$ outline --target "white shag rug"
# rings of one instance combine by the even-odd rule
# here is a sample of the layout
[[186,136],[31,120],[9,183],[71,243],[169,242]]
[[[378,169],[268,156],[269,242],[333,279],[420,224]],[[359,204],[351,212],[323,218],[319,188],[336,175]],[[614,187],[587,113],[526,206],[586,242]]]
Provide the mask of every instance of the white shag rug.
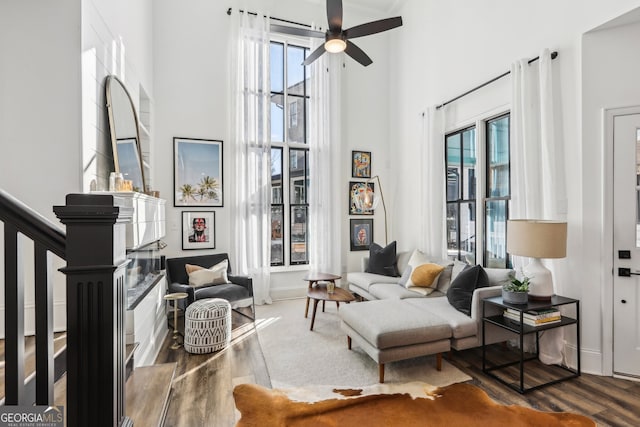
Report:
[[[378,364],[353,342],[352,350],[348,350],[346,334],[340,329],[340,323],[335,304],[327,302],[325,312],[321,312],[322,302],[319,303],[313,331],[309,330],[311,320],[312,302],[310,305],[308,318],[304,318],[305,298],[277,301],[270,305],[256,306],[256,326],[260,343],[265,357],[273,388],[286,388],[321,385],[361,387],[378,384]],[[432,355],[385,364],[385,384],[396,383],[422,382],[438,387],[471,380],[470,377],[443,359],[441,372],[436,370],[436,356]]]

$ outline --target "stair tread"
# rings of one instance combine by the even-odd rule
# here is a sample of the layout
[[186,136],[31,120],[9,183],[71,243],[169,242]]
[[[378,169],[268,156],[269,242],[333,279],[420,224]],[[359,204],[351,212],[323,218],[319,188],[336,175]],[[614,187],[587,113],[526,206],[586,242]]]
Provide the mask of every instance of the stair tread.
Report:
[[168,405],[172,382],[176,368],[176,362],[156,365],[136,367],[126,383],[126,414],[134,423],[135,427],[162,426]]

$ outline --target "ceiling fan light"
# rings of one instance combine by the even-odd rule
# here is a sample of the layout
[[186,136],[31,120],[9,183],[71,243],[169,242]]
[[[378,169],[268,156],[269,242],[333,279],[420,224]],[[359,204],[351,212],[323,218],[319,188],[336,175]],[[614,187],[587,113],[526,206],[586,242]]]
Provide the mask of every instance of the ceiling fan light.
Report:
[[336,38],[328,40],[327,40],[324,45],[326,51],[332,53],[338,53],[344,51],[346,48],[346,42],[340,38]]

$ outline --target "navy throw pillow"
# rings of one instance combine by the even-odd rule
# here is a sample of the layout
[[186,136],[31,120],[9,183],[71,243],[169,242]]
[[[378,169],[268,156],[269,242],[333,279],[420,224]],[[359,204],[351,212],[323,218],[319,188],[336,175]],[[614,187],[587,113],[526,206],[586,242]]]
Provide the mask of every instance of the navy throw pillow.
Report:
[[396,253],[396,241],[394,241],[384,248],[376,243],[372,243],[370,246],[370,250],[369,263],[366,272],[394,277],[398,277]]
[[447,293],[447,297],[450,304],[459,311],[469,316],[471,315],[471,306],[473,293],[476,288],[485,287],[489,286],[489,280],[487,274],[479,264],[475,266],[468,266],[452,281]]

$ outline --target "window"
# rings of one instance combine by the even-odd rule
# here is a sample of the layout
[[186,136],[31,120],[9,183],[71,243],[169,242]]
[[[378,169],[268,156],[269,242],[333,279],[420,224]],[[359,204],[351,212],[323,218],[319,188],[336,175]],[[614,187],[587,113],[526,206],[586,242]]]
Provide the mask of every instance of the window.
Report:
[[506,251],[506,222],[508,218],[508,208],[510,197],[510,168],[509,129],[510,119],[509,114],[486,122],[486,162],[487,166],[485,212],[485,228],[484,263],[486,267],[505,268],[509,267],[509,260]]
[[[506,268],[511,265],[506,250],[506,225],[510,195],[509,113],[483,121],[479,121],[473,126],[447,134],[445,138],[446,186],[446,226],[448,254],[450,258],[457,259],[473,264],[480,263],[486,267]],[[484,129],[485,151],[479,155],[477,148],[479,146],[477,129]],[[477,253],[476,242],[482,242],[481,253]],[[485,174],[481,175],[482,165],[486,165]],[[478,209],[482,212],[480,218],[475,214]],[[484,187],[476,181],[485,183]],[[481,188],[483,193],[477,193]]]
[[475,250],[476,232],[475,228],[476,190],[475,172],[476,164],[476,133],[475,126],[447,135],[445,139],[445,144],[447,179],[447,243],[448,253],[451,258],[465,260],[471,263],[475,263]]
[[307,144],[309,99],[307,70],[302,64],[310,49],[285,41],[271,41],[270,58],[271,88],[271,266],[280,266],[308,264],[308,221],[309,153]]

